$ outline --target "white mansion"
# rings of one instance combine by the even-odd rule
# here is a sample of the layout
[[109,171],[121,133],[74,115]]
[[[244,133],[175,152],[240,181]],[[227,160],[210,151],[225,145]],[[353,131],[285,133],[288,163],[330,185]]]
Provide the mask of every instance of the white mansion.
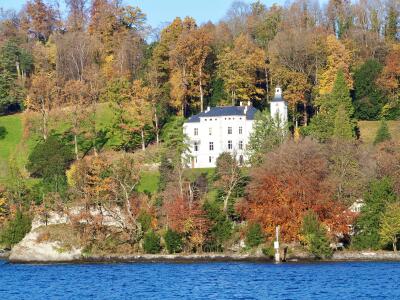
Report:
[[[216,160],[222,152],[227,152],[234,153],[241,164],[247,160],[246,147],[252,132],[255,113],[258,111],[248,102],[239,106],[213,107],[208,107],[205,111],[191,117],[185,123],[183,127],[184,133],[188,139],[190,154],[190,168],[204,168],[215,167]],[[271,116],[279,120],[282,124],[286,124],[288,118],[287,113],[287,102],[283,99],[281,88],[277,87],[275,91],[275,96],[270,105]]]

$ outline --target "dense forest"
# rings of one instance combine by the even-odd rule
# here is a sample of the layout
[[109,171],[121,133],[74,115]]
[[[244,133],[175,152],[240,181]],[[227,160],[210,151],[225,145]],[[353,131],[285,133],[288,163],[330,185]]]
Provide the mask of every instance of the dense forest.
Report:
[[[61,210],[68,214],[71,206],[81,208],[79,213],[70,216],[73,230],[89,252],[143,251],[151,253],[162,251],[176,252],[224,251],[235,247],[243,239],[248,250],[263,243],[266,254],[276,226],[281,224],[283,241],[300,243],[318,256],[329,255],[329,241],[340,241],[353,248],[396,248],[400,230],[400,146],[389,131],[387,121],[400,119],[400,3],[395,0],[331,0],[321,7],[318,1],[297,0],[284,5],[265,6],[260,0],[250,4],[236,0],[220,22],[199,24],[192,17],[176,18],[163,28],[151,28],[146,22],[146,16],[139,7],[126,6],[117,0],[65,0],[66,12],[42,0],[30,0],[19,12],[2,10],[0,22],[0,115],[22,114],[24,148],[29,149],[26,161],[10,156],[0,192],[0,244],[12,246],[29,230],[31,217],[36,214],[46,219],[50,211]],[[184,119],[211,106],[238,105],[240,101],[251,101],[260,111],[248,149],[250,154],[248,167],[240,168],[235,158],[227,152],[220,156],[215,170],[187,170],[182,156],[186,149],[182,126]],[[268,116],[268,106],[277,85],[282,87],[284,98],[289,102],[290,128],[279,128]],[[365,144],[360,137],[359,120],[381,122],[374,145]],[[360,215],[347,210],[357,199],[363,199],[364,205]],[[104,215],[111,216],[117,226],[105,226]],[[6,132],[0,125],[0,145]]]

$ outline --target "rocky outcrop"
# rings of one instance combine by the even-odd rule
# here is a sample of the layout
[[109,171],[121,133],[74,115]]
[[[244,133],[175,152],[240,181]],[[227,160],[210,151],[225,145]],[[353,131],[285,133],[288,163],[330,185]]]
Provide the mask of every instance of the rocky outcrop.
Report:
[[81,258],[81,249],[74,248],[68,249],[62,246],[61,242],[53,241],[39,241],[40,233],[40,227],[29,232],[22,241],[13,247],[10,254],[8,258],[10,262],[70,262],[78,260]]
[[9,254],[9,251],[1,249],[0,250],[0,259],[4,259],[8,258]]
[[388,251],[339,251],[335,252],[332,258],[333,261],[400,261],[400,253],[396,252]]

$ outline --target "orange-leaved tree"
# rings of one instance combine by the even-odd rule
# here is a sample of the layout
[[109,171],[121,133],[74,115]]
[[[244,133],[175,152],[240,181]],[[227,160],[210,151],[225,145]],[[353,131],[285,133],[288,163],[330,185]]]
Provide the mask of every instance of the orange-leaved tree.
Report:
[[276,225],[280,225],[282,230],[282,239],[286,241],[297,241],[304,214],[311,209],[318,215],[320,221],[328,227],[331,234],[348,231],[347,225],[349,221],[347,215],[342,215],[346,208],[339,202],[333,200],[333,188],[329,185],[327,180],[329,173],[328,162],[321,146],[308,138],[298,143],[288,142],[276,150],[267,154],[265,162],[251,173],[252,180],[248,187],[248,205],[247,218],[252,222],[257,222],[261,224],[266,234],[270,236],[274,234]]

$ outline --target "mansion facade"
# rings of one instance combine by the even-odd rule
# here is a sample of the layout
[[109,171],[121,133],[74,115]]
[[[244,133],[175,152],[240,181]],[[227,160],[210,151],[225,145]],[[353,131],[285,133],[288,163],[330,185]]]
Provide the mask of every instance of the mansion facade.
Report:
[[[187,139],[188,147],[190,151],[189,155],[190,159],[189,166],[192,168],[206,168],[215,167],[217,158],[224,152],[228,152],[235,155],[240,164],[244,164],[247,160],[247,153],[246,148],[252,133],[255,116],[257,109],[252,106],[250,102],[246,102],[246,104],[241,103],[241,106],[209,107],[204,111],[191,117],[184,123],[183,129]],[[287,102],[283,99],[281,90],[278,86],[275,92],[275,96],[273,100],[270,104],[270,109],[272,117],[277,119],[282,125],[287,122]]]

